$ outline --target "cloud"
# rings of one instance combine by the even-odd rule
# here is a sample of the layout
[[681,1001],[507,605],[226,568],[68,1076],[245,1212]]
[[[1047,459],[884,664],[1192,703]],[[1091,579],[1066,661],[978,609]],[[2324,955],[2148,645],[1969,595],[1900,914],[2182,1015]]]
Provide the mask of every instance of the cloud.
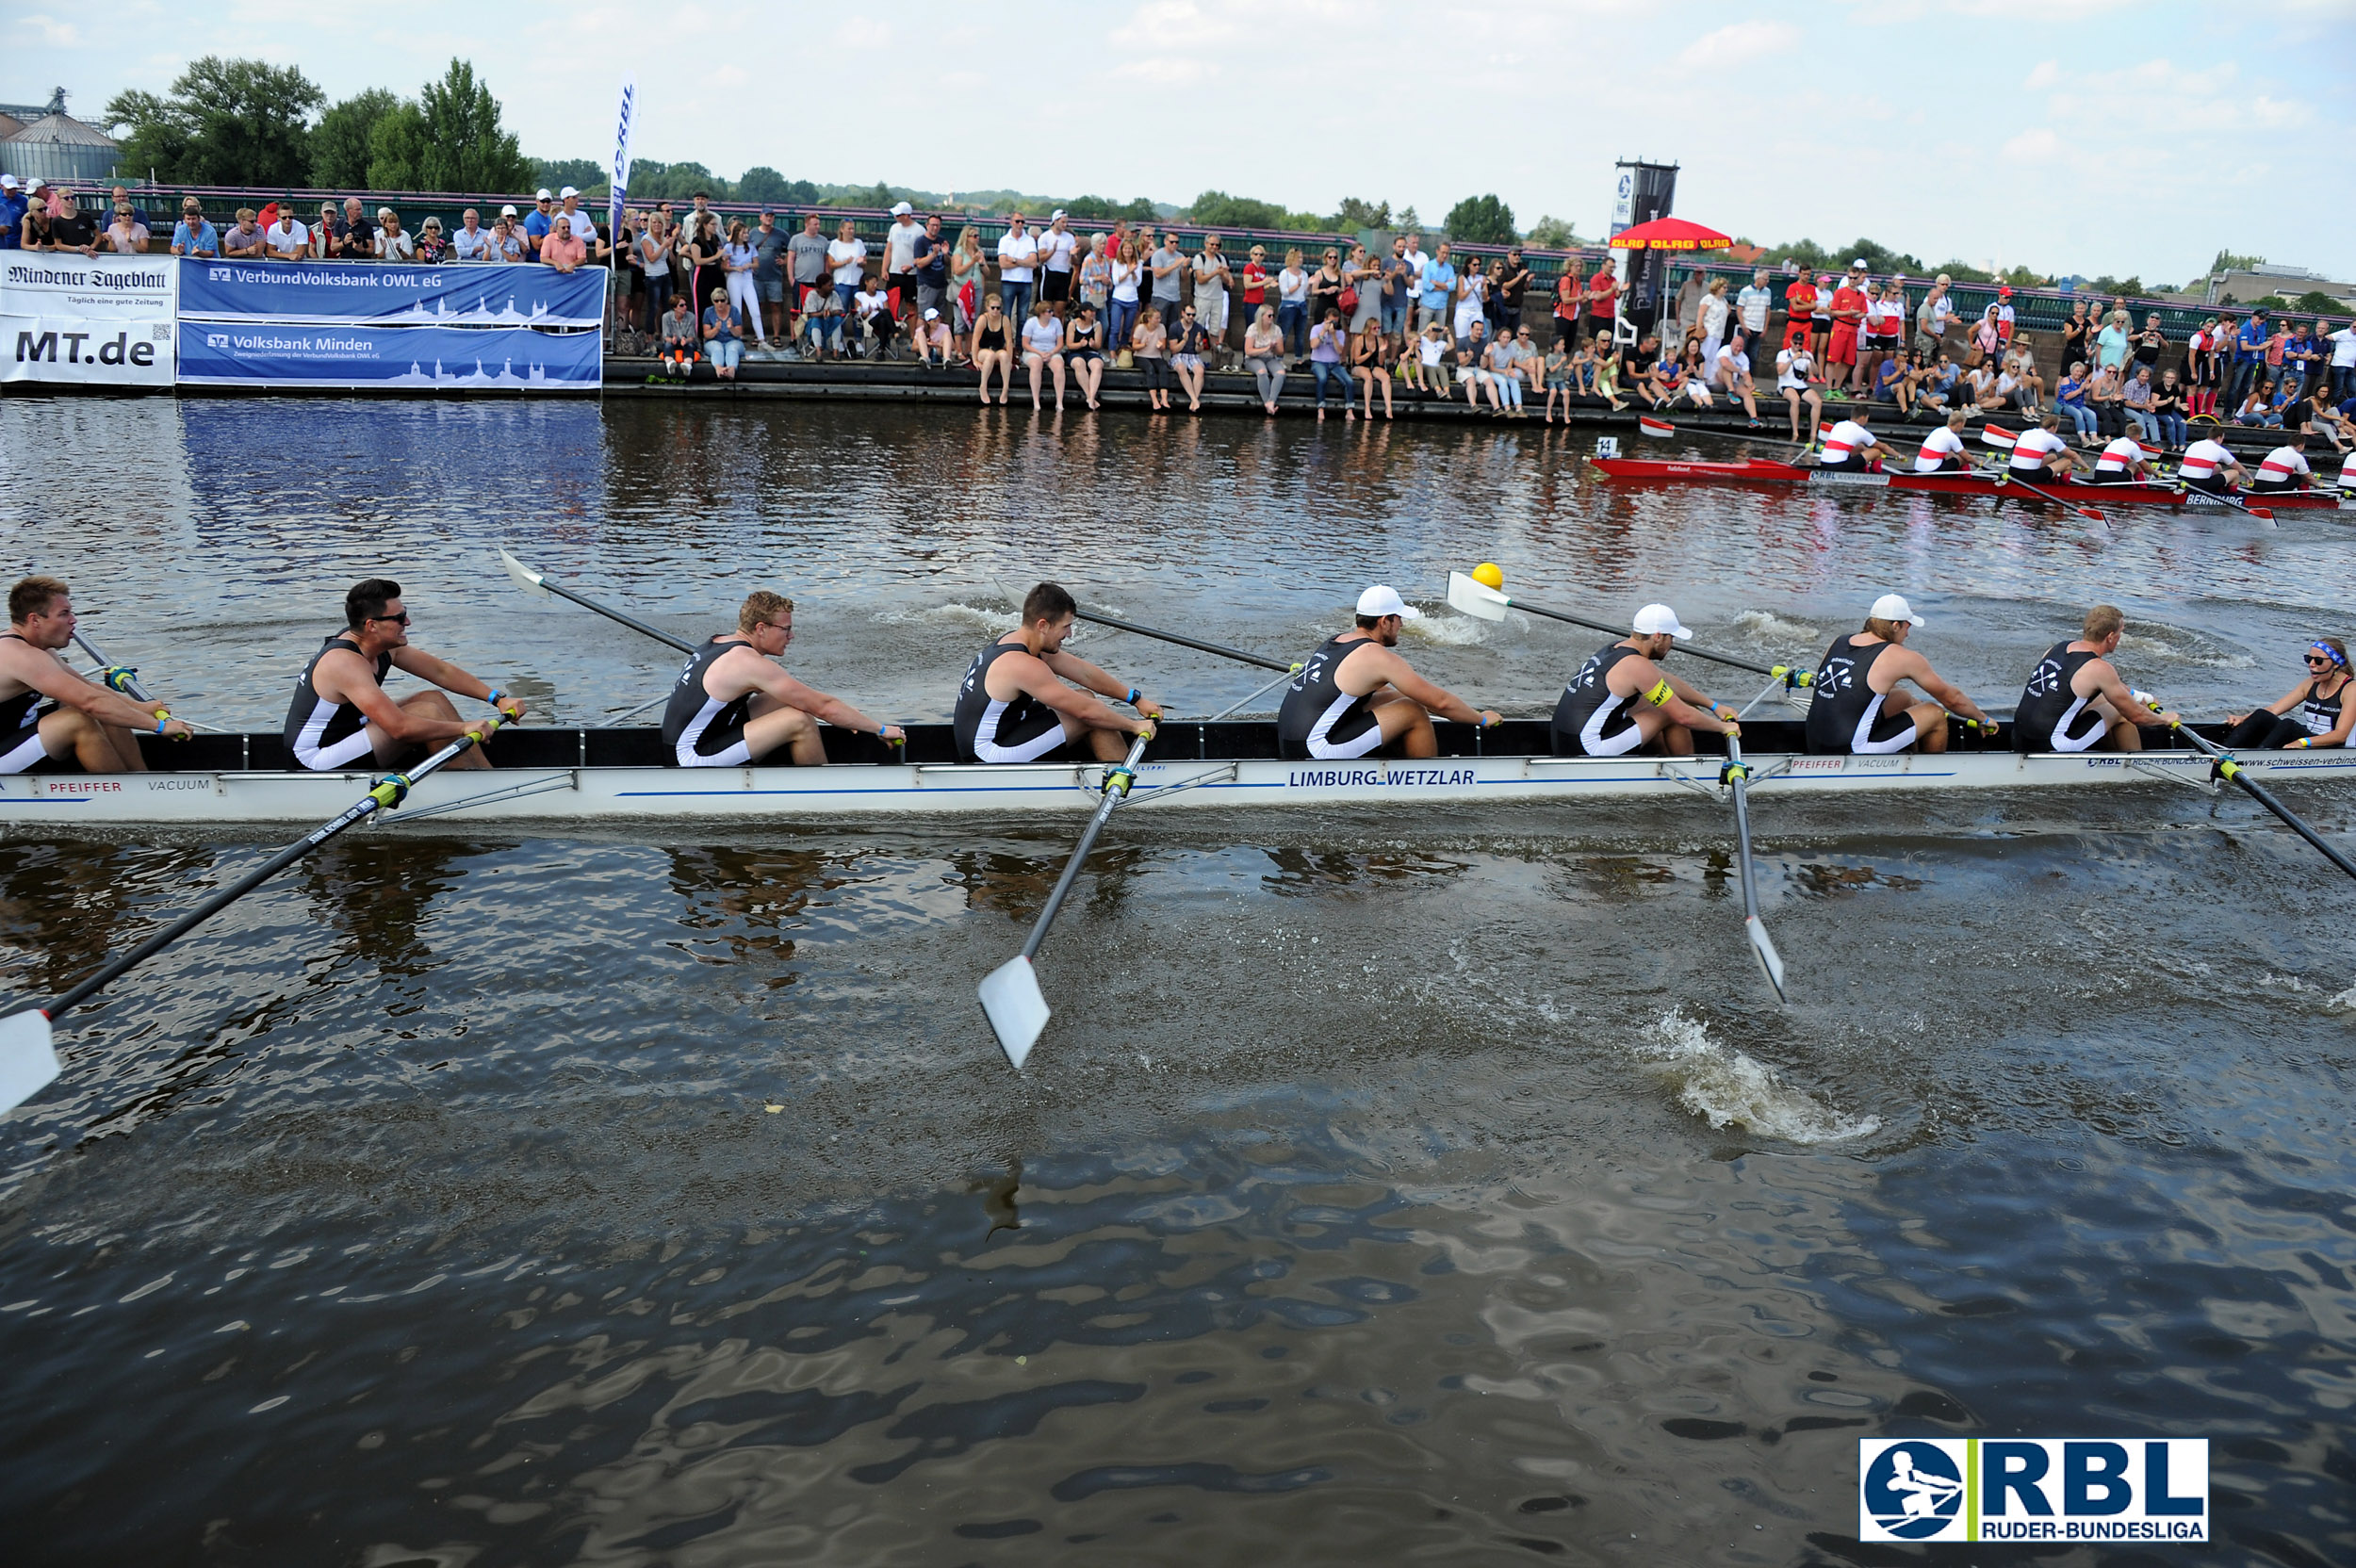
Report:
[[1115,69],[1114,75],[1162,85],[1185,84],[1200,80],[1206,73],[1207,67],[1200,60],[1167,55],[1124,62]]
[[78,30],[72,23],[60,22],[43,14],[32,14],[22,18],[22,24],[37,32],[42,42],[55,47],[77,47],[82,42]]
[[1107,41],[1118,48],[1183,51],[1221,42],[1233,37],[1237,29],[1231,21],[1206,13],[1194,0],[1149,0],[1138,6],[1127,23],[1107,34]]
[[2048,58],[2037,63],[2021,84],[2024,89],[2032,90],[2045,90],[2057,86],[2061,78],[2057,60]]
[[2004,158],[2010,160],[2032,160],[2056,157],[2063,150],[2062,140],[2049,128],[2038,126],[2021,132],[2004,142],[2000,150]]
[[1682,67],[1699,70],[1716,70],[1743,65],[1763,56],[1782,53],[1794,47],[1803,36],[1798,26],[1783,22],[1755,20],[1732,24],[1706,34],[1681,51],[1677,63]]
[[890,24],[860,17],[850,17],[839,24],[831,32],[831,42],[835,47],[853,50],[885,50],[891,47],[894,34]]

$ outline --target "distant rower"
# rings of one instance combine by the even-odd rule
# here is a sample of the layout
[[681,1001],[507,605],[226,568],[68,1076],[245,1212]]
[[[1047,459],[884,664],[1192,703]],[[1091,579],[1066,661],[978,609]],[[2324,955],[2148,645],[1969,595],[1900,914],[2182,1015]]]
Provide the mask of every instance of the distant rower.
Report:
[[1818,467],[1821,472],[1864,472],[1888,450],[1867,425],[1873,414],[1871,406],[1858,406],[1824,434]]
[[2150,472],[2151,456],[2133,435],[2121,435],[2109,441],[2100,453],[2088,477],[2092,482],[2109,484],[2134,482],[2145,479]]
[[[1940,678],[1922,656],[1902,645],[1913,628],[1923,623],[1902,596],[1889,593],[1874,601],[1861,632],[1835,639],[1813,681],[1814,695],[1806,721],[1807,746],[1810,753],[1890,753],[1916,748],[1934,753],[1948,750],[1947,710],[1955,711],[1993,730],[1995,723],[1962,692]],[[1898,688],[1909,679],[1931,699],[1890,712],[1905,698]]]
[[1669,606],[1651,603],[1639,611],[1632,621],[1632,634],[1591,654],[1566,686],[1552,718],[1551,736],[1555,755],[1620,756],[1641,751],[1692,756],[1694,729],[1739,736],[1736,709],[1712,702],[1687,682],[1661,669],[1656,662],[1672,650],[1677,638],[1692,636]]
[[2313,483],[2312,469],[2304,454],[2305,437],[2302,433],[2292,433],[2285,444],[2274,449],[2263,461],[2249,489],[2253,494],[2279,493],[2306,488]]
[[2014,479],[2037,482],[2065,480],[2082,461],[2058,433],[2060,415],[2048,412],[2037,425],[2016,437],[2007,465],[2007,474]]
[[192,731],[160,706],[142,707],[74,673],[58,655],[73,641],[75,620],[66,582],[51,576],[30,576],[14,584],[8,596],[9,629],[0,633],[0,775],[22,774],[48,761],[71,759],[89,774],[146,771],[136,736],[143,731],[186,740]]
[[1397,755],[1429,759],[1438,753],[1432,714],[1485,727],[1501,722],[1497,712],[1479,710],[1417,675],[1396,649],[1405,620],[1421,616],[1388,585],[1368,587],[1357,600],[1354,628],[1327,640],[1309,658],[1284,693],[1278,722],[1279,756],[1287,760],[1350,760],[1396,745]]
[[794,765],[820,765],[827,760],[819,720],[842,728],[874,733],[889,743],[906,739],[901,728],[871,719],[842,700],[800,682],[777,663],[793,639],[794,601],[774,592],[761,589],[743,600],[736,631],[710,638],[687,660],[663,715],[662,734],[679,767],[724,767],[750,765],[784,745]]
[[2205,437],[2190,444],[2183,453],[2179,467],[2179,478],[2187,487],[2212,494],[2223,494],[2229,490],[2229,482],[2242,480],[2244,471],[2234,453],[2220,442]]
[[1958,409],[1947,415],[1943,428],[1932,432],[1922,442],[1912,466],[1915,472],[1965,471],[1972,468],[1962,436],[1967,423],[1967,415]]
[[[1092,663],[1062,650],[1076,620],[1076,601],[1058,584],[1043,581],[1028,592],[1022,608],[1022,625],[989,645],[973,661],[961,683],[953,716],[959,761],[1006,763],[1039,760],[1070,744],[1085,744],[1098,760],[1121,760],[1127,748],[1124,737],[1150,735],[1162,707]],[[1085,694],[1090,692],[1131,705],[1142,717],[1128,718]]]
[[2122,611],[2109,604],[2098,604],[2085,614],[2080,639],[2056,645],[2048,651],[2028,678],[2014,717],[2014,749],[2021,753],[2054,752],[2074,753],[2103,749],[2129,753],[2142,749],[2138,727],[2174,724],[2178,714],[2156,711],[2122,682],[2108,658],[2118,647],[2124,624]]
[[[285,741],[301,767],[330,772],[366,761],[391,768],[470,732],[444,691],[486,701],[512,722],[521,721],[524,706],[458,666],[408,645],[409,615],[396,581],[371,578],[354,585],[346,596],[347,629],[329,637],[300,677],[285,726]],[[395,702],[381,684],[394,667],[442,689],[420,692]],[[480,745],[450,762],[451,768],[487,768],[492,765]]]

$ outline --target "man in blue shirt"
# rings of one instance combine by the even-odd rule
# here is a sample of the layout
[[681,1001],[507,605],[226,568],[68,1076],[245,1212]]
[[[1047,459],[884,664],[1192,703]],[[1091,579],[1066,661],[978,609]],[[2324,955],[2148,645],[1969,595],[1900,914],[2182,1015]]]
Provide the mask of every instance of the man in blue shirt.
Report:
[[2266,310],[2261,308],[2253,311],[2236,333],[2234,365],[2224,401],[2229,410],[2235,409],[2261,370],[2271,332]]
[[184,198],[181,220],[175,224],[171,245],[172,254],[213,259],[219,255],[220,242],[217,230],[204,216],[200,202],[194,197]]
[[15,175],[0,175],[0,221],[5,221],[5,233],[0,235],[0,250],[21,250],[22,225],[29,204]]
[[534,211],[524,219],[523,237],[531,259],[538,260],[541,245],[552,230],[552,205],[555,199],[548,188],[541,188],[536,191]]
[[1437,247],[1432,259],[1422,272],[1419,302],[1421,326],[1436,321],[1452,332],[1451,315],[1457,280],[1457,271],[1450,259],[1450,244],[1442,240]]

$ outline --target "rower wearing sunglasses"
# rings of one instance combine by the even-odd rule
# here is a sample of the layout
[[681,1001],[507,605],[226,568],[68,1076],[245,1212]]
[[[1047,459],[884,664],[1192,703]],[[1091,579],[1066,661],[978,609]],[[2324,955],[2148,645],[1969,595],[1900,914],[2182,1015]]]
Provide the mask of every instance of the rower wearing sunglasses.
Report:
[[[458,666],[409,645],[410,619],[397,581],[371,578],[353,586],[346,596],[347,629],[327,638],[300,678],[285,726],[285,741],[301,767],[331,772],[357,765],[397,767],[469,731],[446,692],[490,703],[512,723],[522,719],[524,705]],[[436,687],[396,701],[384,691],[383,681],[396,668]],[[480,745],[449,762],[450,768],[487,768],[492,765]]]
[[2264,709],[2232,716],[2233,727],[2224,741],[2228,746],[2248,749],[2304,749],[2348,745],[2352,725],[2356,725],[2356,702],[2349,701],[2350,662],[2343,640],[2327,636],[2312,643],[2304,657],[2307,677],[2283,696]]

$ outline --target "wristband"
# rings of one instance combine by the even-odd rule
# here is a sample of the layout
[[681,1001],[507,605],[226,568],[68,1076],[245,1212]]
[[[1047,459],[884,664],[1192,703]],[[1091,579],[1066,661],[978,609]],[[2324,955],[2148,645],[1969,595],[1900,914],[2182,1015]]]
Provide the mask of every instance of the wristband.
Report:
[[1125,699],[1127,705],[1136,706],[1142,695],[1141,690],[1132,685],[1128,690]]
[[505,694],[500,689],[491,689],[484,700],[496,708],[497,704],[503,699]]
[[171,719],[168,710],[155,710],[156,724],[155,733],[160,735],[164,733]]

